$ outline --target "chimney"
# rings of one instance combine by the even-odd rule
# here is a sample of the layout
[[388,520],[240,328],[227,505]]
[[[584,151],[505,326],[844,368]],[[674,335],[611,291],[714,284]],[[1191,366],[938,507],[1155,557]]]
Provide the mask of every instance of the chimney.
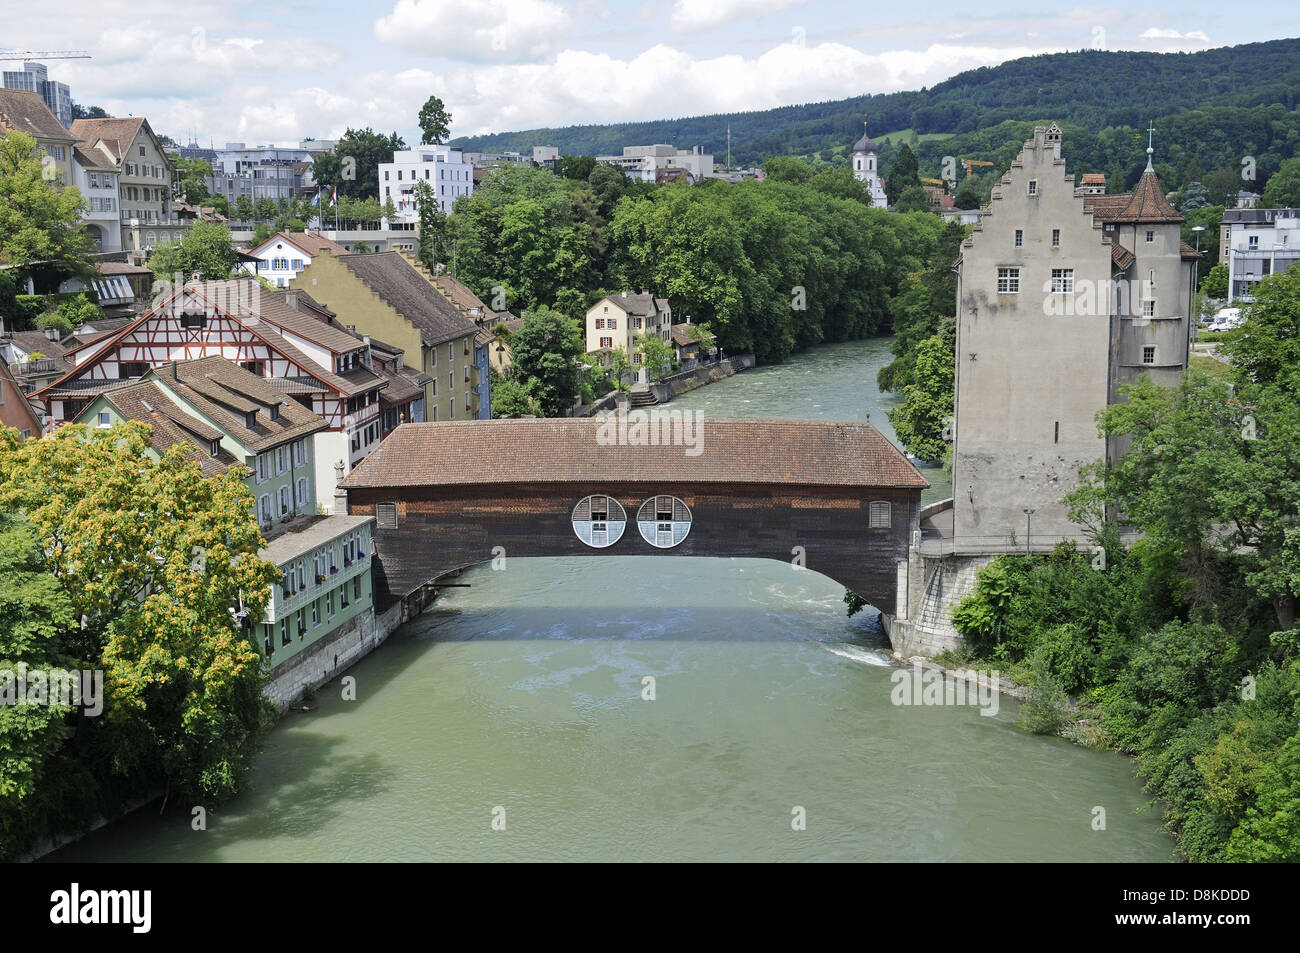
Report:
[[46,329],[45,333],[48,340],[52,342],[57,341],[59,336],[57,327],[51,326]]
[[628,296],[628,293],[625,289],[621,294],[622,297],[625,298]]
[[371,343],[371,339],[369,334],[365,334],[362,338],[364,343],[366,347],[370,347]]
[[348,491],[340,486],[344,478],[345,472],[345,464],[343,460],[339,460],[335,465],[336,483],[334,492],[333,515],[346,515],[348,511]]
[[285,294],[285,299],[288,306],[294,310],[299,310],[298,295],[298,289],[286,289]]

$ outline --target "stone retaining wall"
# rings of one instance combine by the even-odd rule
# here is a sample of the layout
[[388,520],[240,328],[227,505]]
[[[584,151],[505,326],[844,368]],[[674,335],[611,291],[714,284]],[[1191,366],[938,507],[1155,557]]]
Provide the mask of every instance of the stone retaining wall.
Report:
[[282,713],[307,690],[318,688],[373,651],[403,622],[403,605],[399,602],[377,615],[369,613],[355,617],[348,625],[273,669],[264,693]]
[[756,365],[756,360],[753,354],[747,354],[725,359],[720,362],[702,365],[691,370],[663,378],[649,385],[649,389],[660,403],[666,403],[673,398],[703,385],[727,378]]
[[922,556],[914,545],[909,551],[907,582],[906,616],[881,614],[881,622],[890,638],[894,651],[905,659],[914,656],[931,657],[944,651],[961,649],[963,642],[962,637],[952,624],[952,611],[974,588],[978,570],[992,561],[997,555],[939,556]]

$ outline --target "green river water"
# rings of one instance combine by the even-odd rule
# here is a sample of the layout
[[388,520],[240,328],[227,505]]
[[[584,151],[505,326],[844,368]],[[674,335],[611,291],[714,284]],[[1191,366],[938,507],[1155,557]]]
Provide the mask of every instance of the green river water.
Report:
[[[508,560],[504,572],[480,566],[461,576],[472,588],[454,590],[351,670],[358,698],[345,702],[336,681],[321,690],[310,713],[289,713],[271,733],[241,796],[209,811],[207,831],[192,831],[187,806],[143,810],[51,856],[52,860],[316,861],[447,860],[754,860],[1163,861],[1172,848],[1124,758],[1016,731],[1017,703],[1005,698],[992,718],[969,706],[899,706],[891,703],[893,663],[870,610],[847,619],[839,586],[823,576],[762,560],[595,557]],[[895,402],[876,390],[875,371],[889,359],[887,339],[820,347],[783,366],[755,370],[689,394],[670,405],[715,415],[870,420],[893,438],[884,412]],[[932,500],[946,495],[940,470],[926,470]],[[654,700],[643,699],[645,676],[654,677]],[[1093,830],[1096,807],[1105,810],[1105,830]],[[791,825],[797,808],[807,820],[804,830]]]

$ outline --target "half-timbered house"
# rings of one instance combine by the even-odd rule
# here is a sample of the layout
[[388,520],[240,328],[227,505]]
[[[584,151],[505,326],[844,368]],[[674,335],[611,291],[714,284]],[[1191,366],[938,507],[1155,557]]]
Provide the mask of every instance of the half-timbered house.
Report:
[[[221,356],[269,382],[276,390],[323,417],[329,426],[318,442],[315,482],[320,506],[332,508],[336,466],[341,463],[346,473],[382,440],[380,395],[389,385],[392,376],[374,368],[368,341],[344,329],[334,313],[303,291],[267,289],[254,279],[232,279],[213,282],[192,282],[164,296],[154,308],[124,327],[71,348],[63,356],[72,368],[31,396],[46,409],[54,425],[71,420],[95,398],[137,380],[154,367],[211,356]],[[409,420],[422,417],[408,406],[421,396],[409,393],[402,405]]]

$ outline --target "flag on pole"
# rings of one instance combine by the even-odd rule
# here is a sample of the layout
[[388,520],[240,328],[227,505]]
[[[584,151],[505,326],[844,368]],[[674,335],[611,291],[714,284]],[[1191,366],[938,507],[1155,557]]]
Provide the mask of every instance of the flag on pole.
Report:
[[320,194],[319,190],[314,196],[311,203],[312,207],[318,206],[320,201]]
[[331,207],[335,206],[337,202],[337,186],[335,186],[332,191],[330,199],[328,204]]

